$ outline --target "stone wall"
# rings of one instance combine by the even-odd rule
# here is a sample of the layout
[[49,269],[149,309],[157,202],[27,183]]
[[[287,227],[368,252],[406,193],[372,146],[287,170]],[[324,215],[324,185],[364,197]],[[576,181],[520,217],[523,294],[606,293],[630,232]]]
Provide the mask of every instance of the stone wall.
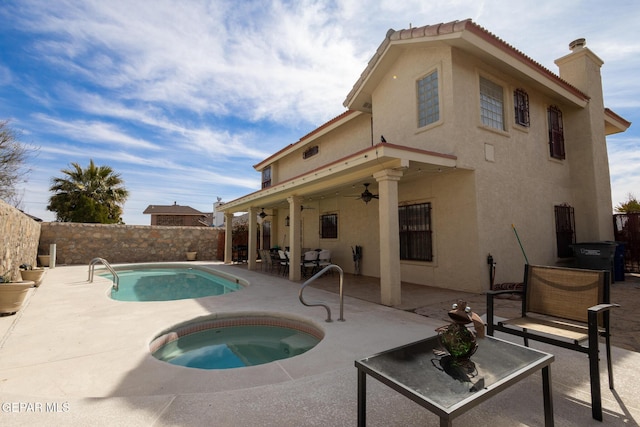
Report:
[[42,224],[39,248],[39,254],[48,254],[51,243],[56,245],[56,265],[69,265],[88,264],[95,257],[104,258],[110,263],[178,261],[186,261],[186,251],[197,251],[197,260],[217,260],[219,230],[211,227],[134,226],[130,225],[95,224],[54,222]]
[[7,276],[11,280],[20,280],[19,266],[24,263],[35,266],[39,240],[41,232],[41,224],[0,199],[0,253],[2,256],[0,263],[0,275]]

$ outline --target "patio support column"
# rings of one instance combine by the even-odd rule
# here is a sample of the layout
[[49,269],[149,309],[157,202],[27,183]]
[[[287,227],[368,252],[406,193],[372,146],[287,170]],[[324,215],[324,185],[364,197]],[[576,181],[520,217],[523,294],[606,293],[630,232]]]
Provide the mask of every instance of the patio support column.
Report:
[[248,235],[248,249],[247,254],[248,270],[255,270],[256,266],[256,256],[257,250],[256,246],[257,226],[257,221],[258,207],[251,207],[248,212],[249,216]]
[[234,215],[233,213],[226,212],[224,213],[225,223],[225,229],[224,262],[226,264],[231,264],[233,255],[232,250],[232,223]]
[[401,287],[398,207],[398,182],[404,173],[392,169],[388,169],[376,173],[373,175],[378,183],[379,201],[379,219],[380,257],[379,261],[380,273],[381,303],[388,306],[395,306],[401,304]]
[[301,208],[302,198],[293,196],[287,198],[289,205],[289,214],[290,218],[289,235],[290,258],[289,271],[289,280],[293,281],[297,281],[301,280],[301,270],[299,266],[302,254],[301,251]]

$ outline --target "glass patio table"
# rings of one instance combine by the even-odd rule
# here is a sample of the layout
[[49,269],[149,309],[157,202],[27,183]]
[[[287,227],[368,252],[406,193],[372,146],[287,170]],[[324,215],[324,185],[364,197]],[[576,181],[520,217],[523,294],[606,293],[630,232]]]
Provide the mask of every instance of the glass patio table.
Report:
[[541,370],[542,376],[545,426],[550,427],[554,426],[551,386],[550,364],[555,360],[553,355],[489,336],[478,340],[478,349],[471,358],[471,363],[460,365],[453,363],[451,357],[439,355],[434,352],[440,349],[438,337],[435,336],[354,361],[358,371],[358,426],[366,426],[366,376],[369,375],[439,416],[441,426],[451,426],[453,419],[531,374]]

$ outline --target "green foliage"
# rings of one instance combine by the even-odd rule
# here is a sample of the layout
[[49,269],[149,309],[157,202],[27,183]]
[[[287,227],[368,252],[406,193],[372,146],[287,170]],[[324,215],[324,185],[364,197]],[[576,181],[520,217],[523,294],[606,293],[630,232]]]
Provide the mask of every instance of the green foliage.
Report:
[[55,193],[50,199],[47,209],[56,213],[56,220],[66,222],[101,223],[109,224],[122,223],[122,206],[128,196],[128,191],[124,188],[122,179],[108,166],[96,166],[91,159],[88,168],[84,169],[77,163],[71,163],[72,168],[61,171],[67,178],[53,178],[50,190]]
[[619,213],[640,213],[640,203],[633,194],[629,193],[628,196],[628,201],[621,203],[617,206],[616,205],[615,211]]

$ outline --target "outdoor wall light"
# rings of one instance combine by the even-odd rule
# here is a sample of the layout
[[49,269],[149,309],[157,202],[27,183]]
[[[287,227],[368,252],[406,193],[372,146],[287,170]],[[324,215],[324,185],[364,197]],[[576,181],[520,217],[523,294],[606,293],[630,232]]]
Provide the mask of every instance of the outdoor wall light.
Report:
[[290,225],[290,218],[288,215],[285,219],[285,226],[289,227]]

